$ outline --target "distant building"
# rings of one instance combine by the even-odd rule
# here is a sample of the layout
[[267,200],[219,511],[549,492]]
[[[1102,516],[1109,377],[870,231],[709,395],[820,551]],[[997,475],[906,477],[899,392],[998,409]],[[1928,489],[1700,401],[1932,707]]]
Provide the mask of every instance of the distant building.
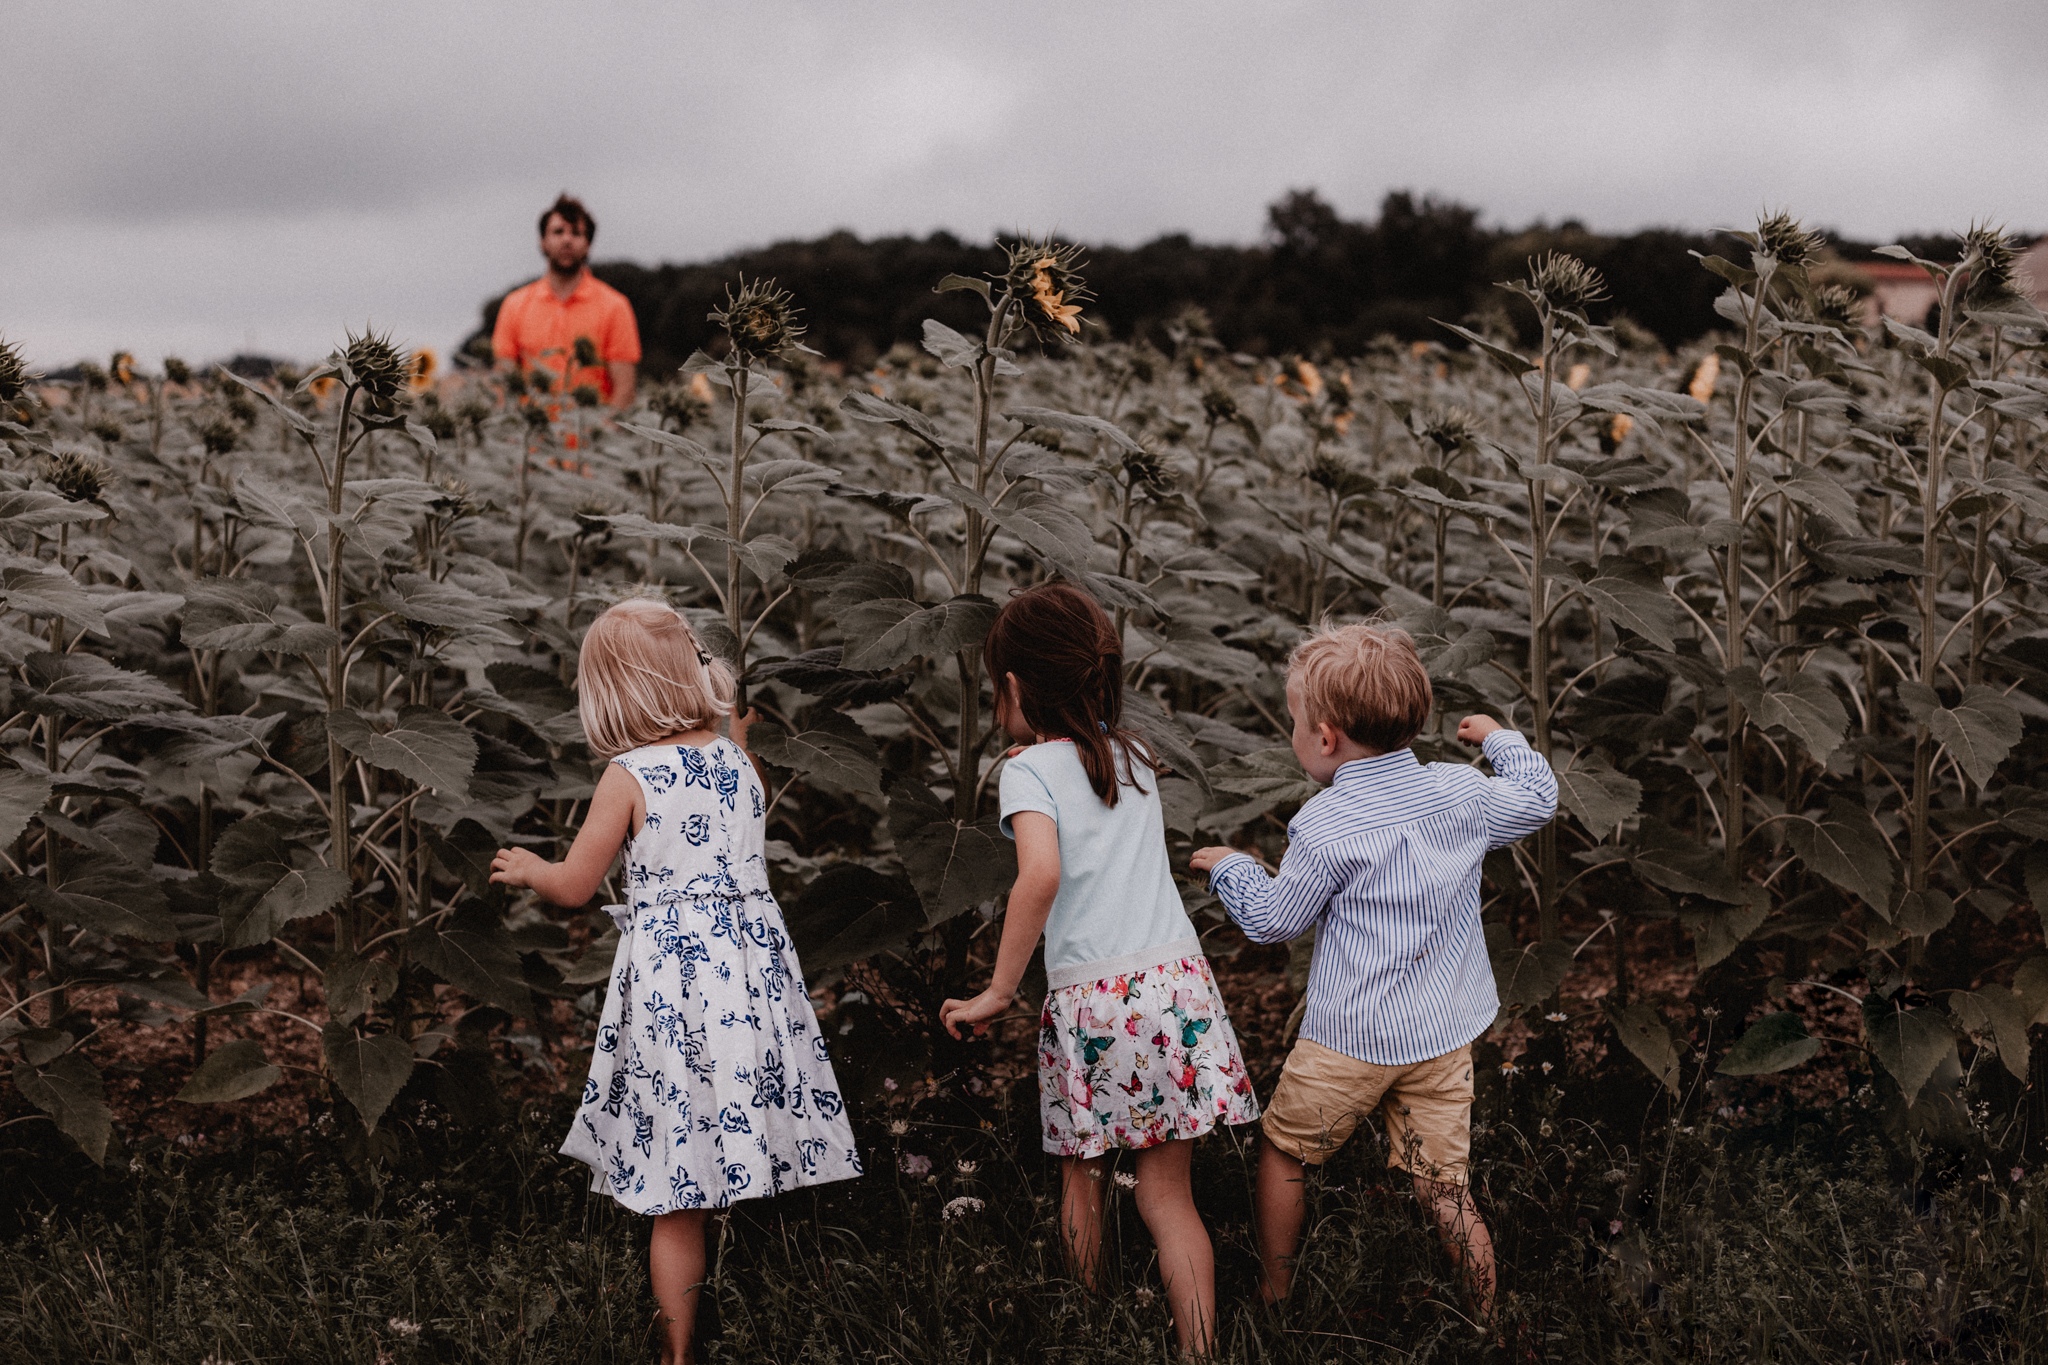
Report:
[[[1925,270],[1908,262],[1883,259],[1853,263],[1849,268],[1869,285],[1865,323],[1874,327],[1882,317],[1890,317],[1914,327],[1930,328],[1936,322],[1937,286]],[[2037,306],[2048,312],[2048,237],[2041,238],[2020,255],[2016,270],[2026,293]]]

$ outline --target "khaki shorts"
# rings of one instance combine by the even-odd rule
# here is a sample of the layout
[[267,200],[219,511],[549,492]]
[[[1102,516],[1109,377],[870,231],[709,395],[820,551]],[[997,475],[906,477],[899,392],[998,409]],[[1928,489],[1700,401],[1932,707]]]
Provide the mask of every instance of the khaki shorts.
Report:
[[1348,1140],[1364,1117],[1378,1109],[1386,1125],[1390,1166],[1446,1183],[1465,1184],[1468,1178],[1471,1110],[1474,1096],[1471,1046],[1408,1066],[1386,1066],[1360,1061],[1304,1038],[1291,1050],[1262,1121],[1263,1132],[1278,1149],[1308,1164],[1321,1164]]

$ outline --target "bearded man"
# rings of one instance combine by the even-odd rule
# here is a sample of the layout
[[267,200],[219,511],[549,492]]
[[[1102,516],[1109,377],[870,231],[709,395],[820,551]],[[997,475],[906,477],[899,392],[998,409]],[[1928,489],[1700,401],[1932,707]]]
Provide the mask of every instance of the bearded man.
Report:
[[525,372],[540,369],[551,373],[556,394],[567,394],[586,384],[596,388],[602,400],[615,409],[626,409],[634,400],[636,367],[642,355],[635,314],[625,296],[592,275],[587,264],[596,229],[595,219],[578,199],[564,193],[539,216],[540,250],[547,264],[544,276],[509,293],[500,304],[492,337],[493,354],[500,366]]

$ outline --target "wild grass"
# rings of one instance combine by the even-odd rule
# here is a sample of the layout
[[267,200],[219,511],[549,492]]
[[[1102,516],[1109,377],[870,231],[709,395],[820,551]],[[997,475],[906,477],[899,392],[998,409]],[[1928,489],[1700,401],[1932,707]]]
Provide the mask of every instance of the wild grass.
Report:
[[[1356,1142],[1312,1183],[1312,1225],[1295,1301],[1279,1313],[1254,1306],[1247,1130],[1205,1140],[1197,1160],[1198,1196],[1218,1243],[1222,1360],[1235,1362],[1536,1360],[1553,1361],[2031,1361],[2048,1354],[2041,1177],[1983,1179],[1960,1164],[1906,1168],[1878,1134],[1875,1108],[1849,1104],[1736,1129],[1668,1126],[1617,1140],[1599,1124],[1571,1118],[1596,1103],[1579,1083],[1503,1095],[1476,1137],[1483,1204],[1499,1242],[1504,1290],[1497,1335],[1477,1332],[1403,1182],[1388,1178],[1371,1143]],[[565,1113],[531,1108],[496,1132],[401,1123],[395,1160],[376,1169],[351,1163],[342,1143],[310,1133],[199,1158],[168,1147],[99,1172],[55,1151],[9,1155],[8,1237],[0,1246],[0,1360],[164,1362],[604,1362],[653,1360],[642,1221],[587,1193],[581,1168],[553,1154]],[[1114,1189],[1115,1244],[1104,1292],[1090,1295],[1064,1275],[1053,1225],[1054,1170],[1036,1151],[1025,1112],[960,1108],[897,1135],[872,1124],[861,1133],[870,1174],[862,1181],[740,1206],[721,1221],[705,1359],[722,1362],[1167,1361],[1173,1339],[1144,1234],[1126,1192]]]

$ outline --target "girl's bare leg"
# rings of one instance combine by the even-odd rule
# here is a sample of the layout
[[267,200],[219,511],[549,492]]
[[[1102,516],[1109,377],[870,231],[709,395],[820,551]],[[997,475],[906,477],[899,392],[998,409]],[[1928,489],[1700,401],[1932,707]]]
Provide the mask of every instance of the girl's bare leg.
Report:
[[705,1229],[709,1218],[709,1210],[684,1210],[656,1216],[651,1234],[649,1263],[651,1286],[661,1312],[664,1340],[662,1359],[665,1365],[692,1365],[691,1348],[699,1296],[706,1279]]
[[1107,1161],[1104,1157],[1088,1158],[1062,1158],[1062,1193],[1061,1234],[1070,1272],[1090,1290],[1098,1289],[1102,1237],[1103,1183],[1107,1176]]
[[1176,1139],[1137,1153],[1136,1205],[1156,1244],[1161,1276],[1183,1355],[1208,1359],[1213,1349],[1216,1326],[1213,1247],[1194,1202],[1191,1185],[1192,1139]]

